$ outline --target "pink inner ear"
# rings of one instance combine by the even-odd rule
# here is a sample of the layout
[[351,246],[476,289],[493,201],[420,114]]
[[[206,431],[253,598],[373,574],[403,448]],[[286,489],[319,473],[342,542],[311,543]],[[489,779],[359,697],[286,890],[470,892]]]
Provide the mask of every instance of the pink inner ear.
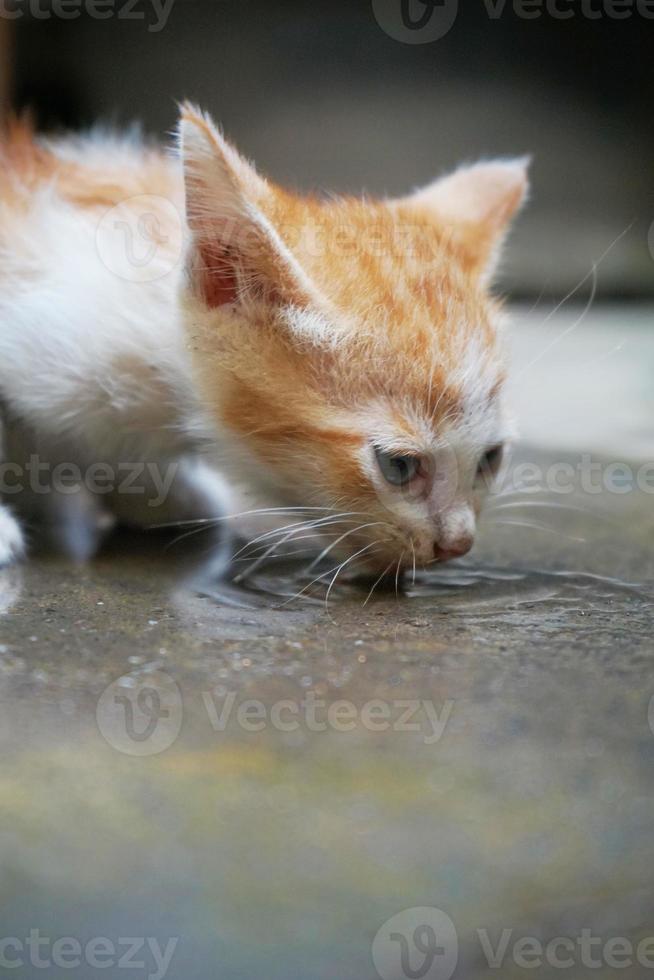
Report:
[[215,242],[200,242],[197,246],[197,258],[198,262],[197,281],[201,298],[209,308],[215,308],[235,302],[238,292],[236,277],[228,248],[221,249]]

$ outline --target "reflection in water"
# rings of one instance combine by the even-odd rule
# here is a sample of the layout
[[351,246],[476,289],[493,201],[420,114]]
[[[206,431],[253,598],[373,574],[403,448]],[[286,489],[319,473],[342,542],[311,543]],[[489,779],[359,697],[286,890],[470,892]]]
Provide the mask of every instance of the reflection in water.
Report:
[[17,601],[20,595],[22,586],[22,571],[20,567],[15,565],[7,568],[0,568],[0,615],[7,613]]
[[506,608],[546,601],[556,601],[565,605],[575,604],[576,609],[600,610],[604,604],[636,597],[648,603],[654,598],[654,589],[646,584],[584,571],[519,568],[488,565],[467,559],[430,571],[418,571],[415,575],[391,576],[371,593],[370,580],[347,576],[330,590],[329,567],[324,579],[316,581],[315,568],[309,576],[305,563],[280,560],[271,562],[251,576],[242,577],[238,584],[230,582],[210,586],[200,591],[220,603],[255,608],[267,605],[278,610],[297,608],[306,603],[326,607],[342,604],[358,604],[365,608],[374,594],[381,601],[393,596],[397,601],[410,599],[423,600],[444,597],[456,602],[463,615],[490,607]]

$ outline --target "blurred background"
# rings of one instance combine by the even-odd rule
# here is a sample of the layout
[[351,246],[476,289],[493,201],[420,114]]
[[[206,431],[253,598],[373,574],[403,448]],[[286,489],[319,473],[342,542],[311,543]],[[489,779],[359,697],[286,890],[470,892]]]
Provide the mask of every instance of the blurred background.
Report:
[[[40,0],[5,0],[5,15],[0,21],[2,106],[32,107],[42,128],[84,127],[99,119],[119,124],[140,120],[146,131],[163,137],[175,124],[175,99],[192,98],[211,111],[241,148],[273,177],[298,187],[391,193],[403,192],[464,161],[491,155],[534,154],[532,204],[518,225],[504,269],[503,287],[515,298],[564,297],[600,259],[597,290],[604,299],[638,299],[654,295],[654,263],[647,241],[654,215],[654,77],[651,66],[654,20],[645,18],[646,5],[623,4],[619,20],[609,0],[565,0],[538,15],[533,2],[521,9],[500,0],[429,0],[311,0]],[[591,283],[586,279],[576,297],[586,299]]]

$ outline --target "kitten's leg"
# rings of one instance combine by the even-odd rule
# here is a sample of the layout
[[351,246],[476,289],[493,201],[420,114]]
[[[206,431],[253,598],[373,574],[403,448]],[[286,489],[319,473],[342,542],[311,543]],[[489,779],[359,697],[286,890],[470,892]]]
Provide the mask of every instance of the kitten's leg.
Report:
[[6,507],[0,505],[0,567],[9,564],[23,555],[25,549],[23,536],[19,524]]
[[53,489],[47,508],[41,519],[39,530],[45,541],[56,550],[79,562],[86,561],[95,555],[105,535],[113,527],[113,518],[108,512],[104,511],[98,499],[81,487],[74,494],[63,494]]
[[[0,567],[10,563],[23,555],[25,549],[23,535],[17,521],[6,507],[0,501]],[[5,462],[3,421],[0,415],[0,473]]]
[[83,483],[85,468],[77,463],[78,455],[74,446],[41,435],[30,426],[18,419],[9,417],[6,423],[6,436],[4,452],[0,459],[22,474],[18,489],[16,477],[8,474],[6,482],[8,498],[13,513],[34,532],[31,536],[39,547],[44,543],[78,561],[88,559],[95,553],[106,530],[110,515],[102,511],[103,499],[91,493]]
[[231,534],[224,518],[229,508],[229,493],[225,483],[219,474],[198,457],[185,457],[140,465],[139,477],[126,477],[120,482],[110,500],[111,509],[119,521],[129,526],[143,528],[174,527],[182,534],[186,531],[195,532],[209,558],[204,562],[202,571],[204,575],[222,576],[228,567],[231,554]]

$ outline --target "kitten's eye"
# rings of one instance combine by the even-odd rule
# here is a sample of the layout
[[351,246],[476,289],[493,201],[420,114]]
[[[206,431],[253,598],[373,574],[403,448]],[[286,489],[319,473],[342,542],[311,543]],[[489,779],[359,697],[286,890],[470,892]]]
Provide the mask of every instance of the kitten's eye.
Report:
[[494,475],[498,472],[502,460],[503,452],[503,445],[499,444],[486,451],[479,464],[478,469],[478,476],[482,477],[489,474]]
[[394,486],[404,486],[411,482],[419,473],[421,460],[419,456],[408,454],[390,454],[375,447],[375,454],[380,469],[387,482]]

